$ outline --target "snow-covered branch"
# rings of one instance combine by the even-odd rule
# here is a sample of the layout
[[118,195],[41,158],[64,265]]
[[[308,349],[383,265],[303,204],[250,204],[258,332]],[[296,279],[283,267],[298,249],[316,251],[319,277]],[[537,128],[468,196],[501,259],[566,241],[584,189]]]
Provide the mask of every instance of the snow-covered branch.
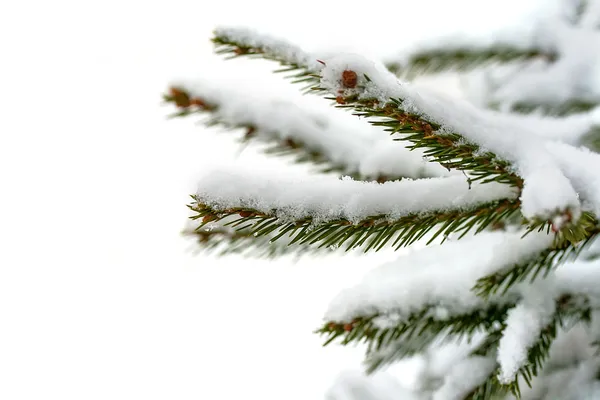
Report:
[[191,218],[202,221],[201,226],[235,215],[239,218],[229,224],[234,227],[249,228],[255,236],[277,234],[270,240],[278,240],[286,236],[290,243],[306,243],[337,247],[345,244],[347,250],[365,245],[365,251],[372,249],[378,250],[389,244],[397,248],[409,245],[428,236],[429,244],[438,237],[445,238],[454,231],[464,236],[470,231],[480,232],[490,226],[500,225],[507,219],[518,215],[519,205],[514,188],[497,183],[471,184],[462,176],[397,181],[384,183],[364,182],[329,177],[295,180],[220,172],[213,173],[201,180],[199,192],[193,196],[195,202],[188,206],[196,214]]
[[247,28],[221,26],[216,28],[214,31],[215,38],[212,40],[219,44],[228,44],[237,46],[240,53],[245,50],[263,54],[267,57],[283,61],[287,64],[301,66],[313,71],[317,71],[319,66],[318,62],[313,56],[302,49],[298,46],[286,40],[261,33],[253,29]]
[[430,135],[455,133],[480,146],[483,152],[491,152],[513,164],[516,171],[525,181],[521,197],[523,214],[528,218],[539,217],[548,217],[559,211],[569,210],[576,219],[579,212],[579,202],[577,193],[544,145],[546,141],[526,126],[516,131],[513,123],[502,124],[499,117],[489,118],[487,114],[468,103],[456,99],[448,98],[436,93],[422,91],[418,93],[408,84],[399,82],[394,76],[381,65],[369,61],[359,56],[343,55],[326,60],[326,65],[321,72],[321,85],[335,95],[341,103],[355,103],[360,106],[382,110],[383,114],[391,119],[396,118],[401,123],[407,112],[416,115],[423,119],[422,124],[439,126],[437,132]]
[[557,61],[549,65],[542,71],[525,70],[503,84],[493,95],[490,100],[510,105],[531,104],[551,109],[567,104],[584,103],[592,106],[600,103],[600,55],[595,51],[589,50],[600,48],[600,32],[586,29],[573,29],[568,27],[556,28],[562,32],[557,33],[558,40],[557,44],[560,55]]
[[555,60],[558,55],[555,48],[537,28],[528,26],[526,30],[512,30],[483,37],[475,37],[463,34],[446,35],[428,40],[415,42],[412,47],[400,53],[384,57],[383,62],[389,70],[402,77],[411,78],[422,73],[434,73],[447,70],[454,70],[463,71],[497,62],[510,62],[534,59]]
[[263,177],[246,173],[215,172],[206,176],[200,181],[196,199],[201,202],[217,210],[224,210],[232,208],[249,208],[263,213],[275,215],[283,221],[292,221],[310,218],[315,224],[344,219],[355,223],[373,216],[383,216],[393,219],[413,214],[429,213],[439,211],[466,210],[481,204],[514,197],[515,193],[514,189],[502,184],[479,184],[470,186],[463,176],[458,176],[380,183],[355,181],[349,178],[337,179],[328,177],[310,178],[303,180],[291,180],[275,176]]
[[405,177],[418,178],[448,175],[448,171],[439,165],[426,162],[421,151],[412,151],[394,144],[389,134],[365,121],[358,121],[349,114],[329,108],[317,108],[303,96],[299,95],[289,98],[276,97],[240,88],[224,82],[193,80],[179,80],[172,83],[168,99],[174,100],[179,96],[186,96],[178,103],[186,116],[198,111],[209,115],[208,125],[220,124],[229,127],[246,129],[245,139],[257,139],[273,145],[275,149],[295,151],[299,160],[307,159],[317,164],[326,163],[327,170],[336,170],[359,179],[386,181]]
[[542,332],[549,324],[553,327],[555,323],[553,318],[556,312],[555,301],[556,295],[550,286],[544,281],[538,281],[525,292],[521,301],[512,309],[508,311],[498,348],[498,361],[500,369],[499,381],[504,384],[509,384],[515,381],[518,372],[528,361],[529,350],[537,343]]
[[473,74],[469,82],[473,93],[478,97],[477,102],[507,111],[515,111],[523,113],[540,112],[562,115],[582,112],[596,108],[600,103],[600,57],[597,52],[589,50],[600,47],[600,31],[590,28],[557,23],[552,26],[546,37],[550,39],[557,55],[555,60],[538,59],[532,62],[513,65],[492,66]]
[[509,114],[490,110],[485,113],[490,120],[497,121],[500,125],[508,127],[512,125],[513,130],[520,131],[524,128],[530,132],[534,132],[540,137],[547,140],[560,142],[575,146],[580,146],[586,144],[592,134],[600,135],[600,106],[599,106],[587,112],[562,117],[552,116],[545,116],[533,114]]
[[223,256],[235,254],[245,257],[260,258],[266,258],[270,259],[280,257],[291,256],[295,260],[305,256],[325,255],[332,252],[332,248],[311,246],[307,244],[298,244],[292,245],[279,241],[271,241],[274,235],[255,236],[250,228],[238,230],[228,225],[235,218],[226,218],[217,222],[213,222],[201,227],[194,226],[190,221],[189,226],[181,232],[186,237],[195,239],[195,245],[192,250],[196,253],[201,251],[205,254],[213,254],[217,256]]
[[284,72],[295,82],[305,83],[309,89],[316,81],[314,74],[319,69],[320,65],[317,60],[319,56],[307,52],[298,46],[286,40],[262,33],[250,28],[234,27],[223,27],[215,28],[213,40],[218,54],[228,55],[232,58],[243,56],[258,57],[278,62],[283,68],[275,72]]
[[[593,307],[599,307],[600,291],[594,284],[598,275],[598,261],[589,262],[575,261],[558,265],[556,271],[532,284],[524,283],[499,296],[478,297],[471,289],[476,281],[485,275],[533,260],[552,246],[552,237],[543,233],[530,234],[522,238],[521,233],[489,232],[438,247],[428,247],[371,271],[361,283],[340,293],[332,302],[325,316],[326,325],[318,332],[329,336],[328,342],[340,337],[343,344],[365,340],[370,344],[366,362],[371,370],[426,349],[434,343],[435,338],[471,336],[485,326],[489,338],[481,343],[493,350],[475,354],[497,354],[498,364],[492,363],[483,380],[489,379],[476,389],[486,391],[487,385],[498,390],[504,385],[515,393],[519,392],[518,376],[528,381],[535,375],[548,355],[553,341],[562,323],[570,318],[578,320]],[[461,256],[468,251],[469,258]]]
[[[447,318],[453,315],[468,313],[484,305],[502,300],[498,297],[486,300],[478,296],[471,290],[479,278],[489,275],[496,271],[525,262],[536,257],[543,251],[551,246],[554,236],[543,233],[532,233],[522,238],[523,232],[508,233],[501,231],[481,233],[475,236],[457,241],[449,241],[440,246],[429,247],[408,256],[401,256],[398,260],[380,267],[370,272],[359,285],[341,292],[332,302],[324,318],[328,321],[351,321],[355,318],[373,314],[394,315],[405,318],[431,304],[439,305],[439,315]],[[468,259],[461,256],[466,252],[470,253]]]

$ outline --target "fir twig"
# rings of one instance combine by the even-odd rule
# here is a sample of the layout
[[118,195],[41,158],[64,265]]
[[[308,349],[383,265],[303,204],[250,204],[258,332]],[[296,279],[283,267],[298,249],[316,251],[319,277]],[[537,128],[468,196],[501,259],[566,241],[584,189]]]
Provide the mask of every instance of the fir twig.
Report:
[[421,74],[434,73],[445,71],[460,71],[462,72],[496,62],[508,63],[506,62],[529,60],[537,58],[542,58],[552,62],[556,60],[558,54],[551,52],[546,52],[535,49],[519,49],[508,46],[492,46],[492,47],[480,49],[461,48],[439,49],[425,51],[414,54],[405,62],[389,62],[385,65],[391,72],[409,79]]
[[[333,172],[340,173],[358,180],[372,180],[360,174],[357,169],[342,163],[331,160],[319,147],[289,137],[285,138],[279,132],[271,132],[267,135],[260,135],[261,126],[251,123],[233,123],[219,114],[219,106],[198,96],[194,96],[182,87],[171,87],[168,94],[163,94],[163,101],[174,104],[179,110],[170,117],[184,117],[192,115],[206,115],[210,117],[204,122],[207,127],[220,126],[230,129],[241,129],[245,130],[242,141],[258,140],[269,143],[269,147],[265,150],[265,154],[281,156],[292,156],[296,163],[311,163],[317,166],[320,173],[328,173]],[[381,183],[388,181],[399,180],[405,177],[380,174],[374,180]],[[410,178],[428,177],[424,175]]]
[[207,254],[214,254],[219,257],[234,254],[242,255],[246,257],[261,258],[266,258],[270,259],[285,256],[292,255],[296,259],[309,255],[322,254],[331,252],[331,248],[321,248],[313,246],[303,245],[288,246],[284,243],[276,242],[271,242],[269,236],[255,237],[249,229],[238,230],[228,227],[220,226],[222,227],[188,230],[181,232],[184,236],[196,239],[197,245],[194,251],[201,251]]
[[[559,103],[543,103],[517,102],[510,105],[509,110],[510,112],[522,114],[541,113],[545,115],[549,115],[565,117],[574,114],[587,112],[597,107],[599,102],[590,101],[574,98],[567,101]],[[493,109],[499,109],[501,104],[497,103],[492,103],[488,106]]]
[[307,89],[318,83],[319,77],[315,73],[316,71],[304,63],[284,57],[265,44],[256,43],[252,44],[237,37],[229,35],[227,31],[221,30],[216,30],[212,39],[217,54],[226,56],[226,60],[241,57],[256,58],[260,58],[277,62],[282,67],[273,72],[280,73],[284,73],[286,77],[292,79],[292,83],[304,83]]
[[497,272],[479,279],[473,289],[476,294],[484,298],[488,298],[495,294],[504,294],[514,285],[529,279],[530,283],[541,276],[546,277],[553,269],[566,262],[575,260],[583,250],[587,248],[597,237],[600,227],[594,217],[589,213],[584,213],[575,228],[564,228],[557,237],[552,247],[544,251],[537,257],[507,270]]
[[[379,329],[370,326],[366,328],[368,333],[364,340],[368,342],[367,354],[365,361],[368,373],[372,373],[391,363],[426,350],[434,342],[466,339],[470,341],[476,332],[493,329],[494,325],[504,320],[510,306],[506,304],[490,304],[484,309],[480,309],[468,314],[453,316],[447,319],[437,320],[432,313],[433,306],[426,308],[422,311],[409,317],[406,321],[394,327]],[[323,335],[329,335],[328,341],[342,329],[349,329],[347,325],[329,324],[317,331]],[[341,343],[348,344],[349,342],[345,337]],[[371,323],[378,315],[371,319]],[[346,337],[351,337],[348,332]],[[480,346],[482,350],[485,346]]]
[[[551,322],[544,327],[535,345],[529,349],[527,362],[524,366],[520,368],[514,381],[507,385],[503,385],[498,379],[498,375],[500,371],[499,364],[496,369],[485,382],[470,393],[467,399],[478,400],[489,400],[494,399],[497,395],[510,393],[519,399],[521,392],[519,382],[520,377],[530,388],[532,379],[539,374],[543,367],[544,363],[548,358],[551,346],[559,329],[569,329],[565,322],[570,319],[581,321],[590,321],[591,309],[587,302],[582,303],[576,296],[565,294],[556,300],[556,312]],[[499,329],[490,339],[488,344],[490,348],[495,350],[500,339]]]
[[399,133],[404,135],[395,139],[413,143],[408,149],[421,148],[425,149],[425,155],[433,162],[437,162],[449,169],[458,169],[469,173],[469,182],[480,181],[484,183],[494,181],[511,185],[521,189],[523,185],[523,179],[513,172],[509,163],[490,152],[482,152],[478,144],[467,142],[459,133],[445,133],[439,131],[439,125],[426,119],[422,116],[408,112],[402,107],[403,100],[390,98],[388,102],[381,108],[377,99],[364,99],[353,96],[341,98],[329,98],[338,102],[338,107],[347,108],[353,108],[356,116],[368,118],[369,123],[378,126],[382,126],[391,134]]
[[196,214],[190,218],[203,221],[198,229],[210,222],[237,215],[239,217],[226,224],[241,229],[248,229],[256,236],[275,234],[270,241],[276,241],[286,236],[290,244],[317,244],[321,247],[339,247],[345,245],[347,250],[365,246],[363,251],[378,250],[389,244],[397,249],[404,247],[424,238],[428,233],[432,233],[428,243],[441,236],[443,242],[450,233],[459,233],[461,237],[473,231],[477,234],[488,227],[500,224],[505,220],[518,213],[520,204],[518,200],[502,200],[483,204],[469,210],[442,211],[434,213],[411,214],[392,220],[383,215],[369,217],[355,223],[343,218],[320,224],[314,224],[311,215],[299,220],[289,222],[279,220],[276,211],[265,213],[253,209],[237,208],[218,210],[200,202],[196,196],[192,195],[195,202],[187,206]]

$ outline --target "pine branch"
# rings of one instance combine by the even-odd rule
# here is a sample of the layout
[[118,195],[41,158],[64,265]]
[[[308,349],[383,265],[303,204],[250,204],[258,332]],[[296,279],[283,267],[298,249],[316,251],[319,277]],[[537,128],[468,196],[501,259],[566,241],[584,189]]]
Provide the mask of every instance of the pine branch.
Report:
[[545,277],[554,269],[563,264],[576,260],[579,255],[595,241],[600,230],[600,226],[591,214],[585,212],[578,225],[563,230],[562,236],[558,235],[552,247],[544,251],[536,258],[517,265],[512,268],[497,272],[479,279],[473,289],[477,295],[486,298],[498,294],[503,295],[516,284],[523,282],[528,279],[530,284],[540,277]]
[[[473,355],[488,355],[496,352],[508,311],[517,303],[514,297],[501,304],[486,304],[485,308],[476,310],[471,313],[436,319],[436,305],[429,305],[422,310],[395,324],[390,320],[383,322],[377,320],[387,317],[378,313],[353,320],[349,322],[327,322],[314,332],[325,337],[324,347],[336,341],[343,345],[367,343],[366,365],[368,373],[372,373],[390,364],[423,351],[440,338],[450,340],[469,339],[482,330],[489,332],[486,338],[472,351]],[[567,318],[589,320],[590,310],[589,306],[584,306],[571,295],[564,295],[556,300],[557,312],[550,323],[545,326],[534,346],[528,352],[528,362],[516,373],[529,385],[533,377],[539,374],[549,353],[550,347],[559,328],[563,327],[563,321]],[[466,399],[490,399],[499,394],[511,392],[519,398],[520,391],[518,378],[508,385],[501,384],[498,379],[499,365],[486,381],[471,392]]]
[[503,104],[513,111],[526,112],[537,110],[563,115],[586,111],[596,107],[600,104],[600,86],[596,78],[600,61],[595,53],[586,50],[600,47],[600,31],[561,24],[556,24],[551,35],[559,57],[556,61],[541,68],[525,69],[515,74],[501,83],[498,88],[493,91],[488,102],[493,105]]
[[589,131],[586,135],[582,136],[581,141],[580,139],[580,144],[586,147],[592,151],[596,153],[600,153],[600,124]]
[[[542,102],[525,101],[521,101],[510,104],[507,111],[515,113],[525,114],[540,113],[546,115],[564,117],[580,113],[584,113],[592,110],[598,107],[599,103],[598,101],[591,101],[583,99],[572,98],[560,103],[556,102],[550,102],[546,103]],[[501,103],[497,102],[490,102],[489,107],[493,109],[498,109],[501,107]]]
[[287,78],[291,78],[293,83],[304,83],[308,89],[319,81],[315,73],[319,67],[317,59],[297,46],[283,40],[259,33],[251,29],[224,27],[220,27],[214,30],[214,36],[212,40],[215,45],[216,54],[228,55],[227,59],[241,57],[260,58],[277,62],[283,67],[275,72],[285,73]]
[[[257,123],[245,122],[232,122],[216,114],[219,107],[215,104],[209,103],[199,97],[191,97],[188,92],[181,88],[170,88],[170,94],[164,96],[164,101],[176,104],[181,110],[173,116],[182,117],[200,113],[211,114],[205,125],[210,127],[215,126],[222,126],[229,129],[241,129],[245,130],[243,141],[266,139],[270,146],[264,153],[279,156],[292,156],[295,163],[302,163],[309,162],[321,167],[319,172],[323,173],[330,172],[339,172],[357,179],[366,180],[367,178],[362,176],[355,170],[348,170],[349,166],[339,162],[332,162],[318,147],[290,138],[285,138],[282,132],[263,130]],[[389,180],[401,179],[401,177],[387,177],[383,175],[376,180],[383,182]],[[184,93],[186,97],[192,100],[179,100],[183,97],[178,93]]]
[[478,233],[489,227],[497,226],[514,215],[518,215],[519,205],[518,200],[503,200],[487,203],[467,211],[451,211],[423,214],[417,213],[391,220],[385,215],[372,216],[355,222],[343,218],[315,225],[311,216],[290,222],[280,221],[275,212],[267,213],[247,208],[234,208],[218,210],[200,202],[195,198],[195,202],[188,207],[195,212],[193,219],[203,218],[198,230],[208,223],[239,214],[239,218],[227,224],[240,229],[248,229],[254,237],[274,234],[270,241],[273,242],[285,239],[290,245],[296,243],[335,248],[345,246],[346,251],[363,246],[365,252],[372,250],[378,251],[387,245],[397,249],[408,246],[424,238],[431,232],[427,244],[431,243],[440,236],[443,242],[452,233],[458,234],[462,237],[470,232]]
[[406,135],[393,139],[399,141],[407,141],[412,144],[406,148],[413,149],[425,149],[424,153],[431,162],[436,162],[448,169],[456,169],[470,173],[469,182],[481,181],[481,183],[496,182],[507,184],[519,188],[523,188],[523,179],[513,172],[510,164],[491,152],[484,152],[477,144],[466,142],[461,135],[454,133],[445,133],[439,132],[441,126],[436,123],[429,121],[420,115],[408,112],[402,108],[402,99],[392,99],[382,108],[377,108],[372,99],[342,98],[335,99],[341,104],[337,107],[345,108],[352,107],[355,111],[356,116],[370,118],[369,122],[376,126],[382,126],[391,134],[401,133]]
[[[459,100],[450,99],[431,93],[417,93],[408,85],[399,81],[382,67],[357,56],[343,56],[326,60],[326,65],[321,72],[321,88],[337,96],[335,100],[343,105],[354,108],[359,116],[365,116],[375,124],[384,125],[392,132],[416,132],[406,138],[415,142],[413,146],[429,148],[429,155],[451,167],[466,171],[487,182],[495,180],[522,188],[522,212],[528,219],[542,216],[549,219],[567,212],[575,213],[574,218],[578,218],[580,205],[577,193],[549,151],[545,149],[544,142],[526,129],[519,133],[512,122],[503,124],[498,118],[490,119],[488,115]],[[474,161],[477,149],[486,151],[481,157]],[[518,171],[518,176],[510,170]]]
[[196,238],[197,244],[196,250],[204,252],[206,254],[214,254],[219,257],[235,254],[246,257],[261,258],[265,258],[269,259],[291,255],[296,259],[304,256],[317,254],[322,255],[331,252],[331,248],[321,248],[305,245],[299,245],[289,246],[280,242],[271,242],[271,237],[267,235],[259,237],[254,236],[250,229],[237,230],[224,226],[220,226],[215,228],[207,227],[203,229],[197,229],[185,230],[182,234],[188,237]]
[[304,108],[292,101],[274,98],[255,98],[248,93],[199,82],[193,83],[180,83],[172,87],[168,94],[164,95],[164,100],[177,106],[180,111],[174,115],[180,117],[199,114],[207,116],[205,123],[208,126],[220,125],[230,129],[242,129],[246,131],[243,141],[256,140],[268,143],[267,154],[286,156],[293,156],[295,161],[301,163],[310,162],[320,167],[320,172],[337,172],[361,180],[375,180],[382,182],[401,179],[405,177],[419,178],[443,175],[444,171],[424,161],[418,153],[401,147],[392,153],[382,144],[391,142],[382,132],[366,123],[350,125],[344,122],[344,115],[313,111]]
[[377,319],[385,319],[386,315],[376,314],[365,321],[358,319],[348,324],[329,322],[315,332],[326,337],[325,345],[332,343],[336,338],[343,345],[355,343],[366,342],[367,346],[365,363],[368,373],[373,373],[388,365],[406,357],[411,356],[423,351],[433,344],[441,339],[445,341],[466,339],[471,340],[474,334],[482,330],[491,330],[496,323],[503,321],[510,306],[506,304],[489,304],[483,309],[479,309],[470,313],[452,316],[448,319],[437,319],[436,312],[437,306],[429,305],[419,313],[413,314],[406,320],[398,324],[383,324]]
[[418,75],[436,73],[447,71],[458,71],[463,72],[493,63],[504,63],[542,58],[552,62],[556,60],[557,54],[553,52],[539,49],[525,49],[503,45],[493,45],[487,48],[463,47],[457,47],[453,46],[428,49],[423,51],[418,51],[410,55],[406,60],[386,62],[386,67],[393,73],[407,79],[411,79]]
[[202,220],[201,226],[233,215],[238,218],[226,224],[241,229],[250,229],[255,236],[274,235],[273,241],[286,238],[290,244],[297,243],[318,244],[324,247],[346,245],[347,250],[362,246],[367,251],[373,249],[378,250],[387,244],[399,248],[424,238],[426,234],[433,233],[429,241],[454,232],[463,236],[472,231],[479,232],[489,226],[498,225],[518,213],[519,203],[513,191],[501,184],[474,185],[470,188],[461,176],[434,178],[412,181],[406,180],[382,184],[325,178],[296,181],[284,179],[261,178],[243,174],[214,173],[207,176],[200,183],[201,193],[192,196],[194,202],[188,206],[194,213],[193,220]]
[[[505,394],[509,392],[519,399],[521,391],[519,381],[521,378],[530,388],[532,379],[540,373],[549,355],[550,349],[555,338],[558,330],[564,327],[564,320],[571,319],[589,321],[591,310],[589,305],[582,305],[574,296],[568,295],[564,295],[556,300],[556,312],[551,321],[542,330],[534,346],[529,349],[527,359],[527,363],[516,373],[519,378],[507,385],[502,384],[498,378],[500,371],[500,367],[497,368],[487,381],[473,391],[468,399],[479,400],[488,400],[492,399],[499,394]],[[494,338],[496,341],[495,347],[501,338],[498,334]]]

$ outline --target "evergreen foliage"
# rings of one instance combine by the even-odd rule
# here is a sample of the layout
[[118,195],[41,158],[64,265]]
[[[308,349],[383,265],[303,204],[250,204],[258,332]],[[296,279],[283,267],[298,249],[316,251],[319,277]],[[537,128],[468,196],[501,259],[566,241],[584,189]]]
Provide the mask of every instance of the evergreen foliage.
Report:
[[[551,74],[563,63],[574,64],[577,54],[566,50],[561,41],[518,43],[494,43],[488,46],[425,47],[412,54],[378,63],[347,55],[314,55],[282,40],[245,29],[218,28],[213,39],[216,52],[229,58],[242,57],[269,59],[280,64],[283,73],[312,92],[390,136],[388,146],[397,146],[398,154],[389,162],[408,163],[408,154],[421,154],[425,161],[443,169],[388,173],[380,166],[368,173],[350,156],[338,157],[327,142],[321,142],[301,130],[267,124],[268,117],[241,119],[221,110],[228,105],[195,85],[176,81],[163,99],[176,107],[175,117],[202,116],[207,125],[243,130],[243,140],[261,140],[269,144],[271,154],[292,154],[296,161],[323,166],[318,172],[343,174],[354,179],[339,181],[340,187],[357,187],[356,197],[336,208],[336,197],[307,189],[297,201],[293,190],[247,192],[244,177],[226,175],[201,181],[199,192],[191,196],[192,228],[185,233],[196,237],[200,249],[275,257],[287,254],[317,255],[337,249],[371,251],[397,249],[418,243],[432,245],[370,275],[364,283],[342,293],[332,304],[317,332],[328,343],[366,344],[365,368],[370,374],[402,359],[466,340],[468,350],[456,365],[480,365],[479,372],[457,389],[452,389],[450,373],[424,383],[417,398],[441,399],[449,393],[457,399],[540,398],[561,392],[553,386],[553,350],[561,338],[583,325],[588,327],[587,347],[599,340],[598,317],[600,266],[597,262],[600,200],[600,156],[594,152],[600,124],[593,113],[600,102],[600,88],[557,97],[516,96],[506,109],[523,113],[541,110],[559,117],[506,114],[465,105],[416,89],[393,74],[406,79],[438,71],[494,68],[499,63],[534,63],[541,59],[549,66],[538,75]],[[600,33],[589,29],[593,7],[581,2],[577,16],[561,22],[559,32],[600,43]],[[596,371],[580,384],[593,385],[600,372],[600,360],[595,354],[577,362]],[[556,120],[551,138],[535,128]],[[407,198],[389,199],[387,189],[408,192]],[[451,191],[446,186],[454,180],[465,182],[465,187]],[[583,123],[576,126],[565,116],[575,114]],[[419,285],[433,285],[429,294]],[[413,184],[429,188],[420,193]],[[310,114],[301,114],[302,120],[311,120]]]

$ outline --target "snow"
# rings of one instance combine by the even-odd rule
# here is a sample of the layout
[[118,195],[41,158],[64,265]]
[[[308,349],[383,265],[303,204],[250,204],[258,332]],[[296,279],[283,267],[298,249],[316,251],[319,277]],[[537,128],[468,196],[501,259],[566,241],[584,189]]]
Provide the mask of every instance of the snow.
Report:
[[[512,5],[512,9],[519,9],[507,26],[495,26],[487,21],[488,27],[479,27],[477,34],[454,28],[442,35],[423,36],[411,42],[399,51],[392,52],[385,55],[383,59],[387,63],[408,66],[411,58],[418,55],[430,52],[434,53],[439,52],[443,53],[464,50],[476,51],[480,50],[509,48],[521,50],[552,50],[552,43],[548,39],[548,22],[568,18],[573,12],[575,7],[565,7],[565,0],[545,0],[543,11],[532,2],[524,2],[518,5]],[[482,12],[490,16],[499,11],[489,8]],[[471,22],[475,27],[483,22],[472,19]],[[475,15],[475,11],[470,15]]]
[[555,294],[547,282],[538,281],[526,290],[523,298],[513,309],[509,310],[498,348],[497,358],[500,368],[498,379],[502,384],[508,384],[514,381],[518,372],[528,361],[528,352],[539,340],[540,335],[544,328],[553,322],[553,318],[555,311]]
[[[382,106],[391,98],[404,100],[402,107],[442,126],[441,131],[455,132],[476,143],[485,151],[491,151],[500,157],[513,163],[518,173],[524,178],[525,184],[522,195],[522,212],[526,218],[551,216],[557,210],[571,209],[577,215],[579,208],[578,195],[553,158],[543,146],[544,140],[531,129],[526,126],[516,131],[513,123],[502,124],[499,116],[494,119],[488,118],[486,113],[476,108],[468,102],[424,90],[416,92],[409,83],[401,82],[382,66],[357,55],[340,55],[325,60],[326,65],[321,72],[323,86],[335,95],[341,91],[345,96],[357,94],[362,98],[377,98]],[[356,89],[344,88],[341,81],[342,72],[350,69],[358,74],[359,80]]]
[[479,356],[474,356],[465,359],[455,365],[449,374],[445,376],[442,386],[434,393],[432,400],[460,400],[471,391],[486,380],[495,368],[496,363],[492,358]]
[[[484,306],[485,301],[470,290],[479,278],[535,257],[552,243],[552,236],[541,233],[532,233],[521,239],[523,232],[484,232],[469,238],[447,242],[439,246],[431,246],[400,257],[395,261],[378,267],[365,276],[362,282],[355,286],[342,291],[332,301],[324,317],[328,321],[350,321],[357,316],[392,313],[400,315],[403,319],[427,306],[443,306],[451,316],[470,312],[476,308]],[[467,251],[471,255],[467,258],[462,256]],[[496,301],[493,297],[487,303]]]
[[527,400],[544,399],[551,400],[555,399],[576,400],[592,400],[598,398],[598,384],[595,378],[596,373],[600,365],[597,360],[589,359],[588,360],[572,366],[552,371],[546,375],[539,376],[532,380],[532,388],[528,388],[526,384],[521,385],[522,399]]
[[448,171],[438,164],[426,162],[421,151],[408,151],[402,142],[393,142],[388,133],[343,111],[328,107],[318,98],[311,98],[295,93],[284,96],[269,93],[259,86],[225,79],[200,80],[196,78],[174,80],[170,86],[185,89],[192,97],[199,97],[209,104],[218,107],[215,111],[211,112],[216,118],[233,126],[255,126],[254,134],[266,141],[291,139],[323,153],[330,162],[344,167],[346,173],[358,172],[367,179],[375,179],[381,176],[419,177],[448,175]]
[[252,28],[220,26],[214,29],[215,36],[229,40],[248,47],[259,48],[268,55],[280,60],[283,60],[290,64],[294,64],[305,67],[312,71],[317,71],[320,64],[316,61],[316,57],[286,40],[275,37],[267,34],[263,34]]
[[515,103],[527,103],[543,105],[554,105],[572,100],[595,102],[600,99],[600,81],[597,77],[600,72],[600,55],[589,48],[600,48],[600,32],[589,29],[576,29],[556,23],[552,28],[559,57],[557,61],[548,65],[542,73],[524,71],[510,80],[491,96],[491,101],[510,104]]
[[515,198],[515,189],[506,185],[494,183],[469,185],[465,177],[461,175],[446,177],[412,180],[406,179],[384,183],[355,181],[348,177],[340,179],[328,176],[307,177],[302,179],[285,177],[270,172],[261,174],[233,170],[212,171],[199,180],[197,195],[199,201],[219,210],[230,208],[250,208],[266,213],[273,213],[283,221],[291,221],[311,217],[315,223],[345,218],[353,222],[357,222],[368,217],[382,215],[394,220],[405,215],[442,211],[468,209],[484,203],[507,198]]
[[533,114],[510,114],[492,111],[488,111],[487,116],[490,118],[497,119],[499,123],[508,125],[512,123],[515,130],[520,130],[525,126],[529,132],[534,132],[542,138],[552,141],[557,141],[576,146],[581,145],[584,138],[588,134],[594,129],[600,129],[600,107],[596,107],[589,111],[564,117],[545,116]]
[[[238,77],[281,89],[292,85],[270,75],[271,66],[243,59],[223,63],[212,55],[209,39],[214,24],[250,24],[286,37],[297,37],[305,47],[327,42],[349,42],[359,50],[376,52],[404,44],[421,35],[436,35],[448,28],[498,25],[518,14],[525,4],[522,0],[487,2],[435,2],[425,0],[409,5],[416,15],[434,7],[441,12],[429,15],[427,30],[421,18],[404,18],[401,35],[382,35],[381,27],[398,22],[399,9],[368,18],[361,12],[348,12],[348,2],[305,1],[290,14],[289,7],[264,0],[216,2],[178,0],[149,2],[130,1],[78,2],[60,0],[56,2],[10,2],[2,16],[3,49],[13,62],[3,63],[2,86],[5,92],[1,124],[3,197],[1,211],[3,248],[0,254],[1,377],[0,398],[13,399],[210,399],[223,400],[248,398],[301,400],[321,398],[340,370],[361,364],[362,353],[351,348],[321,348],[321,339],[312,334],[324,306],[339,288],[349,285],[368,268],[363,260],[314,260],[296,265],[274,264],[232,257],[223,259],[190,256],[179,234],[187,216],[188,194],[195,189],[197,173],[222,164],[234,163],[250,169],[262,163],[286,173],[288,166],[247,151],[238,155],[229,141],[188,121],[164,119],[172,110],[159,107],[161,94],[171,78],[190,66],[205,77]],[[360,26],[365,29],[340,29],[339,22],[307,28],[317,9],[324,15],[343,15],[343,26]],[[485,17],[473,19],[473,7],[493,10]],[[369,262],[383,262],[389,255],[372,254]],[[402,371],[389,378],[405,377],[412,371]],[[262,327],[275,327],[279,333],[271,334]]]
[[[526,17],[526,23],[515,21],[515,25],[477,35],[460,32],[449,33],[443,36],[424,38],[416,41],[401,51],[386,56],[382,59],[387,63],[403,66],[410,66],[411,59],[416,56],[429,53],[452,53],[452,51],[469,51],[475,54],[490,49],[510,48],[520,51],[530,51],[534,50],[558,57],[556,61],[549,61],[542,58],[532,61],[541,68],[530,68],[524,63],[493,85],[485,85],[488,93],[483,95],[488,103],[499,103],[504,106],[511,106],[517,103],[554,106],[566,101],[584,101],[597,102],[600,97],[600,57],[597,52],[588,50],[600,47],[600,34],[596,29],[600,24],[600,1],[585,1],[584,13],[578,23],[574,25],[578,7],[575,2],[555,1],[548,1],[544,12],[533,12]],[[486,68],[489,73],[499,68],[493,64]]]
[[346,370],[340,374],[326,394],[325,400],[396,400],[400,399],[405,400],[427,400],[424,396],[414,393],[410,389],[403,387],[398,383],[397,379],[385,373],[379,373],[368,377],[361,371]]
[[548,142],[545,146],[546,150],[550,152],[564,173],[568,178],[581,197],[583,208],[600,215],[600,175],[596,172],[600,170],[600,155],[584,148],[577,148],[558,142]]
[[596,260],[592,261],[580,261],[578,260],[559,266],[556,270],[554,274],[556,281],[556,287],[560,293],[569,294],[575,293],[585,295],[590,301],[592,305],[600,305],[600,289],[597,284],[600,278],[600,261]]

